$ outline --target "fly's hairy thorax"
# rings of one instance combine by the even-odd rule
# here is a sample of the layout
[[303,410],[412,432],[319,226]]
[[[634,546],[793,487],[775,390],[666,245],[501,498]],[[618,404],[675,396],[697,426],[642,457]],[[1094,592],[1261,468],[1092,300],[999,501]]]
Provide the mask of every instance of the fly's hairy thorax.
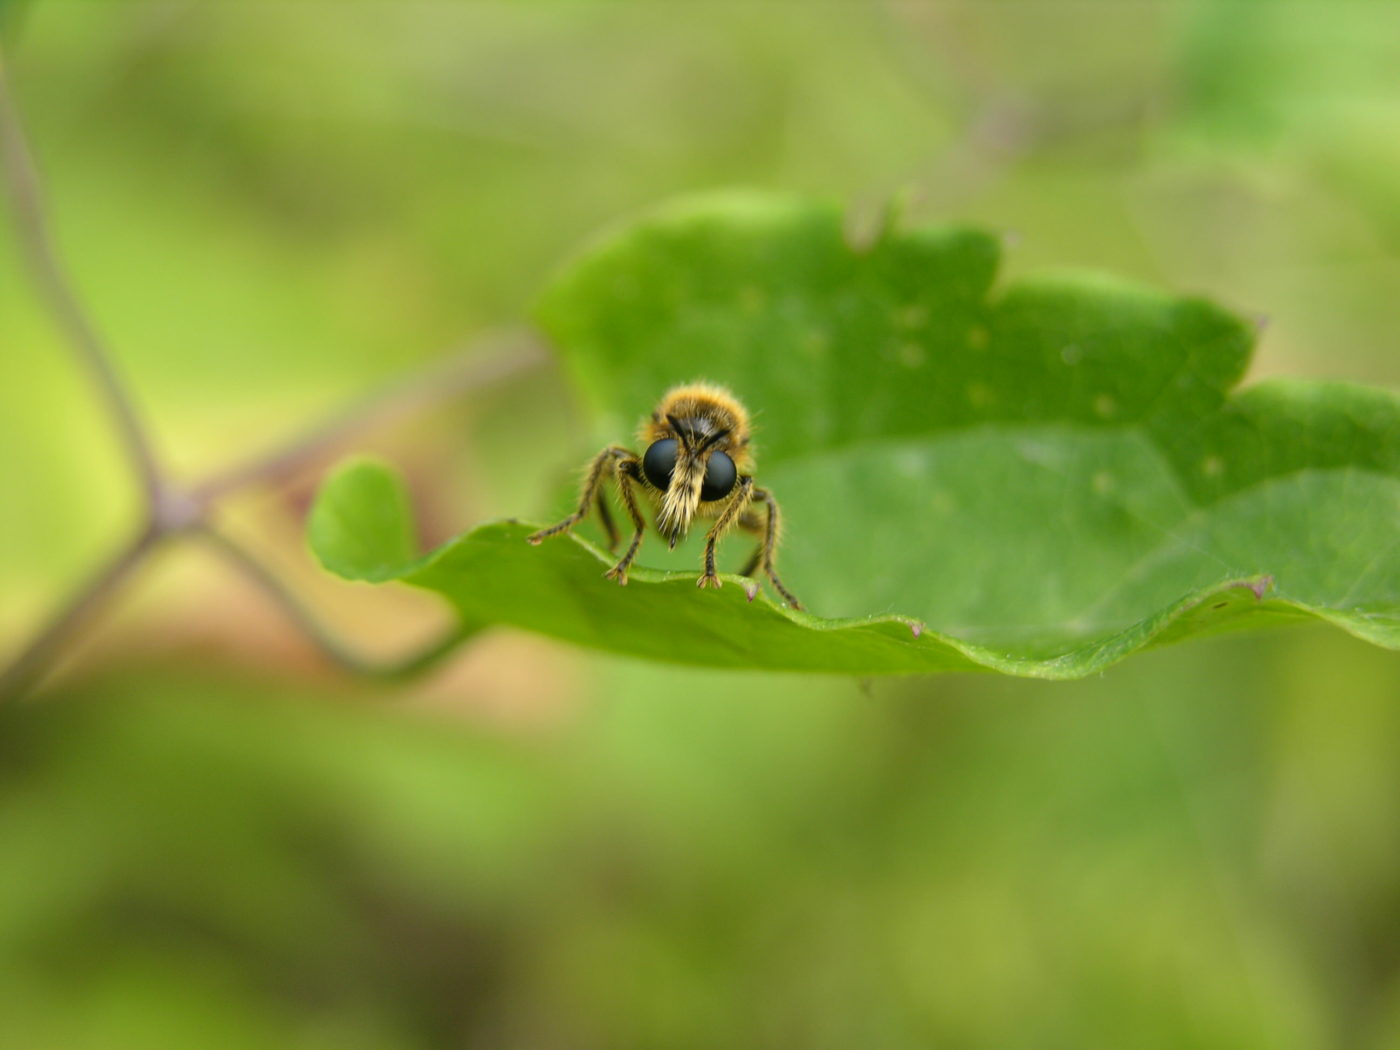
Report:
[[643,448],[660,439],[681,437],[672,422],[678,423],[697,442],[706,440],[716,434],[728,433],[711,445],[711,449],[725,452],[732,458],[741,474],[752,474],[754,467],[748,413],[736,398],[725,389],[707,384],[692,384],[669,391],[658,407],[643,424],[637,436]]

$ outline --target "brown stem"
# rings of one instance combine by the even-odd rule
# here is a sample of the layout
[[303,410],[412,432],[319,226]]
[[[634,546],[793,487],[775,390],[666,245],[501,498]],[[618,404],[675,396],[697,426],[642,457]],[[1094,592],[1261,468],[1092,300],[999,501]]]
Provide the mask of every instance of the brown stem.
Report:
[[156,529],[146,528],[131,540],[83,585],[22,650],[0,676],[0,703],[17,697],[35,684],[58,657],[61,649],[79,627],[105,603],[161,539]]
[[446,655],[462,641],[481,628],[460,625],[449,629],[438,639],[417,652],[397,661],[379,662],[367,660],[338,638],[281,579],[237,541],[206,525],[195,532],[252,582],[274,600],[328,659],[343,669],[362,675],[384,678],[406,677],[426,669]]
[[88,373],[113,418],[149,506],[157,504],[163,483],[155,455],[130,397],[113,367],[111,354],[80,303],[58,255],[46,217],[39,179],[8,83],[5,56],[0,51],[0,167],[12,205],[21,251],[40,296],[47,304],[82,367]]
[[192,497],[201,504],[249,484],[273,482],[284,479],[362,430],[411,415],[432,405],[539,367],[548,360],[546,351],[534,334],[522,331],[497,336],[492,342],[506,344],[494,353],[471,348],[456,353],[342,409],[282,446],[217,473],[194,487]]

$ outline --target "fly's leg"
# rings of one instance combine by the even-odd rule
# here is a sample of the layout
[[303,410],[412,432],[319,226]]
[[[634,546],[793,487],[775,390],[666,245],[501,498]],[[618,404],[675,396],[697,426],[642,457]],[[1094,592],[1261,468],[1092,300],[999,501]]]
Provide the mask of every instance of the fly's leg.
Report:
[[605,498],[603,487],[599,485],[596,497],[596,505],[600,521],[607,536],[607,547],[610,552],[615,551],[620,540],[620,536]]
[[640,461],[629,453],[627,459],[615,461],[615,475],[625,508],[634,526],[634,534],[627,550],[620,561],[604,574],[607,578],[616,579],[619,584],[625,586],[627,582],[627,572],[636,555],[646,527],[645,520],[637,506],[635,495],[631,482],[640,480]]
[[801,609],[801,605],[792,593],[785,587],[775,571],[774,562],[778,538],[781,526],[781,515],[777,502],[767,490],[755,489],[752,494],[753,501],[767,504],[767,517],[760,544],[752,559],[745,575],[750,575],[755,568],[761,568],[774,587],[793,609]]
[[[764,534],[765,524],[753,511],[747,511],[739,518],[738,527],[761,538]],[[760,538],[760,543],[754,550],[752,554],[738,574],[747,577],[752,577],[758,568],[763,550],[763,544]]]
[[635,462],[636,458],[629,450],[616,446],[610,446],[598,454],[588,468],[577,510],[562,521],[555,525],[537,532],[528,537],[530,545],[538,545],[548,538],[568,531],[585,518],[596,498],[601,502],[600,486],[604,475],[614,464],[626,460]]
[[717,589],[721,586],[721,582],[715,570],[715,548],[720,537],[735,523],[748,505],[754,491],[752,477],[744,476],[739,479],[739,489],[727,507],[723,510],[708,534],[704,554],[704,572],[697,582],[697,586],[701,588],[712,587]]

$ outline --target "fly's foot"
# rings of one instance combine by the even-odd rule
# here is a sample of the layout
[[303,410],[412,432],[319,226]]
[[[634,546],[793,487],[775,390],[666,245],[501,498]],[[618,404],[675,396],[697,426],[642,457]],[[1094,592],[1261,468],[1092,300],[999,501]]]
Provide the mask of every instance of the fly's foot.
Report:
[[539,546],[547,539],[559,534],[568,532],[574,522],[570,520],[560,524],[540,530],[527,537],[527,542],[533,546]]
[[610,569],[604,573],[605,578],[615,580],[622,586],[626,586],[628,582],[627,566],[619,564]]
[[705,572],[697,581],[697,587],[703,589],[711,587],[717,590],[722,586],[722,582],[717,575],[711,572]]

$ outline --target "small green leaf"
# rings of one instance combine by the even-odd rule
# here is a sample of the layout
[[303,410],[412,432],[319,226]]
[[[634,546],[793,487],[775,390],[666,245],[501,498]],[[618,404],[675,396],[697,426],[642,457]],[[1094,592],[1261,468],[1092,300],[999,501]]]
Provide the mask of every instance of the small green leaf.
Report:
[[419,560],[412,512],[408,496],[400,476],[386,465],[370,459],[354,459],[337,468],[322,488],[308,518],[308,541],[324,568],[344,578],[368,582],[382,582],[400,578]]
[[[1400,401],[1385,392],[1338,384],[1270,382],[1231,395],[1249,360],[1252,327],[1213,305],[1094,276],[1043,278],[993,292],[997,241],[974,230],[890,232],[860,251],[846,244],[838,211],[806,202],[731,195],[664,211],[594,247],[563,273],[545,295],[540,312],[594,418],[597,444],[623,442],[668,386],[699,377],[729,385],[757,415],[758,480],[781,500],[788,526],[779,567],[810,613],[795,613],[762,596],[751,603],[739,576],[718,592],[697,590],[697,551],[670,552],[650,535],[626,589],[601,578],[612,558],[578,536],[527,546],[530,527],[507,522],[481,527],[415,562],[402,492],[379,467],[357,466],[329,481],[312,520],[312,544],[328,568],[356,579],[399,579],[444,594],[470,622],[506,622],[600,648],[696,664],[877,673],[983,668],[1048,677],[1082,677],[1147,644],[1316,616],[1384,646],[1400,649]],[[742,561],[751,544],[738,536],[725,541],[730,565]]]

